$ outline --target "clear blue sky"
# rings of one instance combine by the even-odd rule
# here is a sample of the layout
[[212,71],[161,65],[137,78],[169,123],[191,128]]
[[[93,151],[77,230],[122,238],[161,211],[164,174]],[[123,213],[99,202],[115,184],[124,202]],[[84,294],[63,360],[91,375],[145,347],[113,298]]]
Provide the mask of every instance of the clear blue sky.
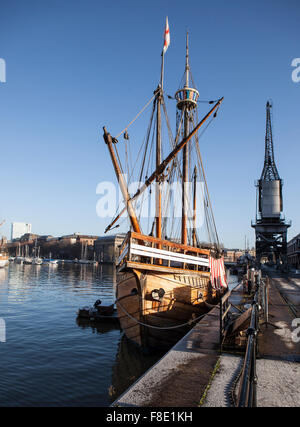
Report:
[[193,75],[202,99],[213,99],[224,95],[225,100],[218,118],[202,140],[202,150],[220,238],[227,247],[243,247],[245,234],[254,244],[254,235],[249,223],[255,215],[255,195],[254,180],[259,178],[263,166],[266,100],[273,98],[275,157],[280,175],[284,180],[284,213],[294,221],[289,237],[300,232],[299,162],[300,156],[300,85],[291,81],[292,59],[300,56],[299,32],[300,4],[298,0],[225,1],[217,0],[213,2],[151,1],[52,0],[32,1],[1,0],[0,29],[0,57],[5,59],[7,67],[7,83],[0,83],[1,194],[0,217],[7,221],[1,232],[9,237],[9,224],[13,221],[31,222],[35,233],[59,235],[77,232],[102,235],[108,221],[99,219],[96,214],[96,188],[98,181],[115,179],[108,154],[102,139],[102,127],[105,123],[115,135],[134,117],[140,107],[149,99],[159,80],[162,39],[166,14],[169,18],[171,43],[166,55],[165,92],[174,95],[183,73],[185,33],[189,29],[191,64]]

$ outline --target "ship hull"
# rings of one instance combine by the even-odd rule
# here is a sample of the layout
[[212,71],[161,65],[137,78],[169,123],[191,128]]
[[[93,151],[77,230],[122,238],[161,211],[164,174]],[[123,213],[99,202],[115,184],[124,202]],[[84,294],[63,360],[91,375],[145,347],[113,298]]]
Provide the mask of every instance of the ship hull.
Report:
[[[166,349],[173,345],[195,324],[192,320],[211,310],[211,304],[216,304],[218,300],[217,292],[212,287],[210,283],[210,277],[208,272],[189,272],[182,274],[172,270],[166,273],[141,270],[137,269],[131,269],[119,275],[117,282],[117,309],[121,327],[129,339],[143,348]],[[160,299],[154,299],[159,289],[163,289],[165,295]]]

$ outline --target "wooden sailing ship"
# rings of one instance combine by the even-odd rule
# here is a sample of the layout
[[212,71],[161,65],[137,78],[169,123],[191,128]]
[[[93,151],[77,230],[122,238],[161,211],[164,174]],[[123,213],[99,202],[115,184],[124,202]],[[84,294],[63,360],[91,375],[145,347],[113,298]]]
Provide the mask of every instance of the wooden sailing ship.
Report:
[[[150,127],[148,129],[142,166],[151,152],[148,145],[151,128],[154,136],[154,170],[141,184],[132,196],[129,191],[129,183],[126,179],[117,146],[118,141],[104,128],[104,139],[108,149],[124,200],[124,207],[106,229],[110,230],[126,210],[130,225],[130,229],[120,249],[120,254],[117,266],[118,276],[116,294],[116,304],[121,326],[128,338],[140,346],[151,348],[164,348],[172,345],[205,313],[217,302],[227,285],[223,260],[215,227],[203,166],[199,149],[199,129],[215,118],[223,98],[209,102],[214,104],[208,113],[198,122],[197,115],[197,108],[199,93],[190,80],[189,51],[187,34],[184,85],[175,93],[177,115],[176,138],[171,137],[171,152],[162,160],[162,107],[167,121],[163,84],[165,46],[162,53],[161,74],[160,83],[154,93]],[[180,178],[182,190],[181,201],[180,237],[167,237],[167,227],[165,219],[162,214],[164,199],[163,183],[170,180],[176,176]],[[216,240],[203,244],[197,236],[196,217],[196,202],[197,168],[191,169],[195,146],[197,150],[197,161],[203,185],[203,202],[207,228],[211,227],[210,237],[214,234]],[[150,186],[155,186],[155,215],[150,233],[143,233],[141,222],[137,213],[137,202]],[[193,170],[193,201],[187,191],[187,186]],[[127,127],[124,133],[124,143],[128,141]],[[188,211],[192,207],[193,215],[188,217]],[[177,195],[174,203],[178,205]]]

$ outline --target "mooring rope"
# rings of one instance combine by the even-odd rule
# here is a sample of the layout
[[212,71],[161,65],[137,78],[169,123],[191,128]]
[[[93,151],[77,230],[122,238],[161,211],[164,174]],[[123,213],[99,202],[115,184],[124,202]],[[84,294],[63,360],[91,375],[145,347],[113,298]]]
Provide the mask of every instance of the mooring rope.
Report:
[[182,324],[173,326],[165,327],[161,327],[147,324],[140,321],[135,318],[128,313],[127,311],[118,300],[114,303],[118,304],[125,314],[134,321],[139,324],[143,326],[155,329],[172,329],[179,328],[184,326],[191,325],[191,323],[196,322],[196,321],[201,319],[202,318],[206,315],[206,313],[194,319],[189,320],[189,321]]

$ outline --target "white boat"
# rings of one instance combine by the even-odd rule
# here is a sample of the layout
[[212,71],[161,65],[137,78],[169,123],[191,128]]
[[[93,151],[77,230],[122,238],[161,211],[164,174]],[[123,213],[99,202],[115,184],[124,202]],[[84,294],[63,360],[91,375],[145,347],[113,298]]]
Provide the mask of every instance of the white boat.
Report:
[[81,248],[81,257],[78,261],[78,263],[83,264],[89,264],[89,261],[87,259],[87,244],[83,245],[82,243]]
[[41,265],[43,262],[42,258],[36,257],[35,256],[32,260],[32,264],[37,265]]
[[2,268],[8,265],[9,263],[9,257],[6,253],[2,252],[0,252],[0,268]]
[[43,262],[47,264],[56,265],[58,264],[58,260],[54,259],[51,258],[51,252],[49,253],[49,257],[48,259],[44,259]]
[[25,247],[25,256],[23,262],[25,264],[32,264],[32,257],[29,256],[29,248],[27,244]]
[[37,240],[36,238],[34,252],[35,256],[32,259],[32,264],[37,265],[41,265],[43,262],[42,258],[40,258],[40,247],[37,248]]

